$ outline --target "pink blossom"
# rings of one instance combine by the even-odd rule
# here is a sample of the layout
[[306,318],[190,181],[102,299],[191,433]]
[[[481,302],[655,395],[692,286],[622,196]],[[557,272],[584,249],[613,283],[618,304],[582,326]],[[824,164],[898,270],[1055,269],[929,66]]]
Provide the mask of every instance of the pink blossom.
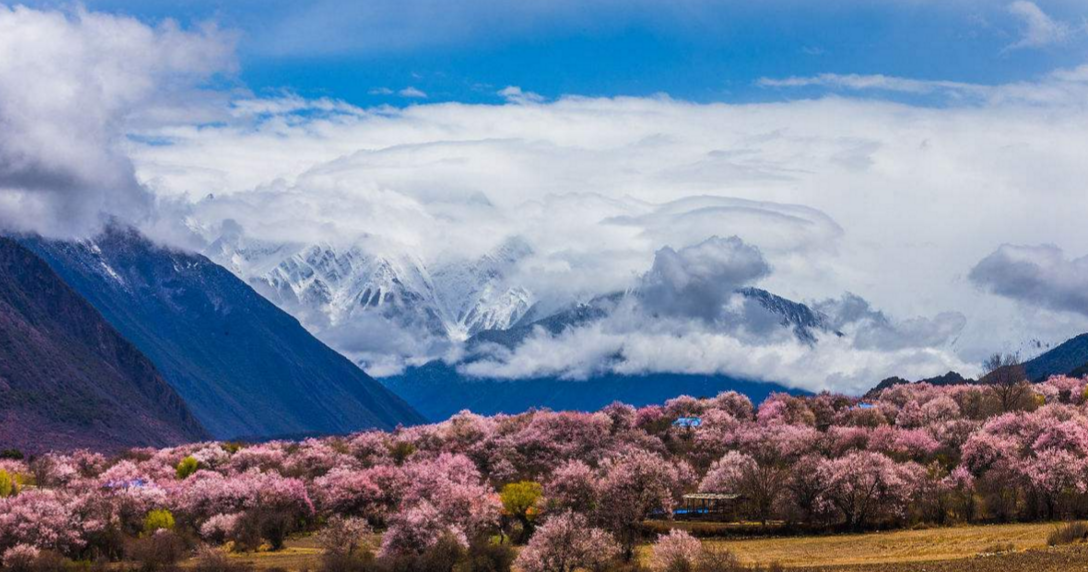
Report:
[[580,512],[592,511],[596,507],[597,501],[597,475],[584,461],[572,460],[562,465],[553,472],[551,479],[546,485],[545,490],[546,497],[558,508]]
[[221,543],[233,537],[237,530],[239,521],[243,515],[240,513],[232,513],[228,514],[217,514],[210,517],[200,526],[199,531],[200,535],[204,540],[212,542]]
[[39,556],[40,550],[33,546],[25,544],[18,544],[3,551],[0,561],[5,569],[18,570],[30,570],[33,564]]
[[860,529],[872,518],[882,516],[898,517],[902,515],[911,499],[919,478],[923,472],[918,465],[911,463],[900,465],[880,453],[859,452],[824,462],[830,476],[827,497],[843,515],[847,524],[854,529]]
[[620,549],[615,540],[602,530],[591,527],[584,516],[573,513],[564,513],[548,519],[535,533],[528,544],[520,553],[515,563],[516,567],[524,572],[574,572],[579,569],[598,570],[618,556]]
[[83,547],[85,524],[75,509],[75,499],[67,494],[52,490],[29,490],[18,495],[0,500],[0,548],[10,547],[20,543],[44,549],[51,549],[70,554]]
[[663,535],[653,544],[650,565],[651,570],[658,572],[670,572],[678,570],[690,570],[694,569],[702,552],[702,543],[685,531],[678,529],[673,529],[667,534]]
[[464,531],[446,522],[436,507],[424,500],[391,517],[389,527],[383,536],[379,556],[420,553],[437,542],[444,535],[450,535],[465,547],[468,543]]

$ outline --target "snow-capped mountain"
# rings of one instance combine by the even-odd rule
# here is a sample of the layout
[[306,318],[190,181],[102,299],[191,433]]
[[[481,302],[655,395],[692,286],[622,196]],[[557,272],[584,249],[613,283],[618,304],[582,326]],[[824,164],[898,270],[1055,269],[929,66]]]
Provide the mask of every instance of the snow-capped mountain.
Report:
[[759,288],[751,287],[746,287],[736,291],[749,300],[755,301],[765,310],[775,316],[783,327],[791,328],[799,340],[812,345],[817,341],[816,332],[830,333],[840,337],[844,334],[834,329],[826,315],[804,304],[781,297]]
[[359,245],[340,247],[325,243],[308,245],[272,244],[250,240],[238,233],[225,233],[203,250],[205,254],[236,273],[278,306],[294,314],[319,334],[329,329],[348,328],[354,323],[377,317],[413,335],[423,338],[459,341],[483,331],[509,328],[524,316],[534,304],[533,294],[526,288],[508,283],[518,263],[533,252],[521,239],[509,239],[492,252],[474,260],[445,263],[432,271],[422,259],[409,253],[375,253]]
[[[368,367],[408,346],[408,357],[431,359],[445,353],[451,346],[465,342],[470,355],[492,343],[512,349],[541,328],[553,335],[608,317],[624,299],[639,305],[642,296],[637,289],[600,296],[578,303],[543,303],[520,281],[519,265],[534,253],[523,238],[510,238],[480,258],[448,261],[433,267],[416,255],[391,249],[379,252],[370,244],[343,246],[328,244],[272,244],[248,239],[239,232],[225,232],[203,252],[241,277],[269,300],[295,316],[319,338]],[[745,317],[791,330],[802,343],[815,344],[818,332],[838,334],[826,316],[809,306],[788,300],[761,289],[748,287],[736,291],[754,310]]]
[[283,307],[319,311],[333,327],[346,323],[365,315],[376,314],[403,327],[436,336],[446,336],[449,332],[441,307],[437,303],[434,285],[421,260],[408,255],[380,256],[369,254],[356,246],[338,249],[328,244],[317,244],[306,247],[283,260],[263,275],[249,277],[250,282],[254,284],[274,302]]

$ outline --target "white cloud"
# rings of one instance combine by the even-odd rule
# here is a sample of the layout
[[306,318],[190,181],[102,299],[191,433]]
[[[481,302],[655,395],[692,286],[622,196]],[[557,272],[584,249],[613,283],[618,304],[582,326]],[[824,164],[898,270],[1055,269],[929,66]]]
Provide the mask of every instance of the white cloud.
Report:
[[762,78],[756,82],[759,86],[771,88],[786,88],[815,87],[838,88],[860,91],[867,90],[898,92],[912,94],[930,94],[940,92],[961,93],[965,95],[985,95],[991,91],[991,87],[961,82],[934,80],[921,80],[876,74],[872,75],[826,73],[811,77]]
[[644,305],[651,311],[712,321],[720,317],[726,303],[737,289],[768,276],[772,270],[760,251],[735,236],[724,239],[714,236],[700,243],[676,250],[666,246],[655,253],[653,265],[641,280],[640,293]]
[[811,76],[798,76],[783,78],[760,78],[756,83],[761,87],[786,90],[791,89],[815,87],[836,91],[886,93],[897,93],[915,96],[941,96],[950,104],[989,105],[993,106],[1010,104],[1050,106],[1059,105],[1079,105],[1088,93],[1088,66],[1080,66],[1069,69],[1057,69],[1047,74],[1038,81],[991,85],[942,80],[927,80],[881,75],[838,74],[828,73]]
[[497,92],[498,95],[502,97],[507,101],[513,103],[525,104],[532,103],[541,103],[546,99],[542,96],[533,92],[523,91],[519,86],[508,86]]
[[1015,16],[1021,20],[1023,26],[1021,38],[1009,46],[1009,49],[1036,48],[1062,43],[1069,39],[1073,32],[1072,28],[1068,24],[1056,20],[1047,15],[1036,3],[1026,0],[1018,0],[1009,4],[1009,11]]
[[428,98],[427,94],[421,90],[417,88],[409,86],[409,87],[404,88],[397,92],[401,97],[410,98]]
[[[169,20],[154,28],[128,18],[78,11],[72,13],[48,12],[0,5],[0,144],[0,228],[65,236],[91,233],[107,214],[137,221],[149,215],[153,199],[137,181],[129,158],[118,147],[128,127],[152,125],[182,115],[188,121],[222,111],[216,95],[199,92],[197,88],[212,75],[231,69],[233,62],[233,39],[210,27],[185,32]],[[209,109],[204,103],[220,107]]]
[[709,323],[670,319],[649,319],[634,312],[626,314],[621,312],[609,319],[552,336],[540,331],[515,350],[460,366],[465,374],[478,377],[509,378],[556,376],[572,379],[584,379],[603,372],[633,375],[662,371],[695,374],[723,374],[748,379],[776,382],[813,391],[830,390],[862,393],[880,380],[893,375],[916,379],[943,374],[951,370],[973,373],[976,368],[945,349],[927,347],[886,349],[859,347],[854,338],[819,333],[816,345],[805,344],[783,329],[776,336],[750,335],[735,331],[722,331]]

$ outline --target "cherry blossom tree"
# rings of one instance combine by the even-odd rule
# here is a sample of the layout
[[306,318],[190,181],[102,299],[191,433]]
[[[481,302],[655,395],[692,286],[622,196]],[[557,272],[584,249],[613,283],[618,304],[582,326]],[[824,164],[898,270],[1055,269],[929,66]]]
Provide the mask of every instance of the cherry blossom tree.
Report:
[[829,485],[826,494],[831,503],[841,512],[848,527],[854,530],[860,530],[874,518],[880,516],[901,517],[913,495],[920,473],[920,467],[912,463],[898,465],[883,454],[867,452],[856,452],[840,458],[826,461],[826,469],[830,476]]
[[702,551],[702,543],[685,531],[678,529],[672,529],[669,533],[659,537],[652,547],[651,551],[650,568],[655,572],[681,572],[694,570],[699,561]]
[[624,555],[629,561],[638,538],[639,524],[653,513],[671,515],[677,500],[692,477],[691,470],[682,463],[671,463],[653,452],[635,451],[620,457],[609,459],[604,466],[604,475],[599,484],[599,501],[596,519],[616,536],[624,550]]
[[591,526],[584,516],[568,512],[551,517],[539,528],[525,548],[520,553],[516,561],[516,567],[524,572],[574,572],[578,570],[600,571],[619,555],[620,547],[605,531]]

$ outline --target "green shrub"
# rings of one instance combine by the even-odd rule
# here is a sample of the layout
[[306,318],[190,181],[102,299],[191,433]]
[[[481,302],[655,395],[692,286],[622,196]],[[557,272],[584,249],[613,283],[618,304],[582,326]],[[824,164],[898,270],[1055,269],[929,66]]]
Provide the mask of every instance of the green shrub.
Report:
[[1088,523],[1082,522],[1073,522],[1058,526],[1049,534],[1047,541],[1048,545],[1051,546],[1070,544],[1088,539]]
[[159,530],[173,530],[175,526],[175,520],[171,512],[165,509],[151,510],[145,518],[143,527],[144,533],[149,535],[154,533]]
[[[16,449],[5,449],[0,452],[0,459],[22,460],[24,459],[24,455],[20,450]],[[1088,390],[1085,392],[1088,393]]]
[[176,475],[179,480],[183,480],[196,472],[199,467],[199,462],[194,457],[189,456],[180,461],[176,468]]
[[389,447],[390,451],[390,454],[397,465],[401,465],[409,457],[416,452],[416,447],[413,443],[406,441],[398,441]]
[[12,496],[16,491],[16,484],[11,474],[4,470],[0,470],[0,498],[4,498]]

